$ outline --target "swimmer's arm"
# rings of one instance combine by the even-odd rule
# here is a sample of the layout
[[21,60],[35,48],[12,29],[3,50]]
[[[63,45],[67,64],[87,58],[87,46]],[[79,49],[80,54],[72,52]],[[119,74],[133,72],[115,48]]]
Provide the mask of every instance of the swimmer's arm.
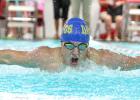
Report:
[[106,65],[106,66],[111,68],[114,69],[118,69],[120,67],[121,70],[130,70],[140,68],[140,59],[139,55],[138,57],[130,57],[125,55],[112,52],[108,50],[102,50],[104,49],[96,50],[92,48],[90,48],[90,52],[91,51],[89,55],[89,57],[92,61],[93,60],[98,64],[102,65]]
[[35,62],[32,58],[31,60],[32,53],[27,51],[20,51],[12,50],[6,49],[8,50],[0,50],[0,63],[3,64],[16,65],[20,65],[26,67],[37,67]]

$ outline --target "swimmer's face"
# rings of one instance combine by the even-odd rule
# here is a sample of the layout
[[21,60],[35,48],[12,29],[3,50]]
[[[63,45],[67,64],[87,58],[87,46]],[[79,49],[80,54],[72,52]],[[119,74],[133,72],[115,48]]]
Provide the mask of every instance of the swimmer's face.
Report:
[[84,43],[74,42],[75,43],[71,42],[62,42],[62,52],[64,60],[64,63],[71,66],[77,66],[80,62],[85,60],[86,58],[87,53],[88,43]]

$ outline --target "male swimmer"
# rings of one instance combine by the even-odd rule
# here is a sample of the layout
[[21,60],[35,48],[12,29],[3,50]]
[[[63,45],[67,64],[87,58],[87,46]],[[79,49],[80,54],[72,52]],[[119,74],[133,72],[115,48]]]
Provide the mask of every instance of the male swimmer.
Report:
[[44,47],[46,46],[40,47],[32,51],[25,51],[5,50],[0,50],[0,63],[3,64],[14,64],[32,68],[40,67],[38,68],[43,69],[50,71],[56,71],[61,69],[63,65],[67,66],[68,65],[74,68],[77,67],[78,67],[78,65],[88,59],[95,62],[97,64],[104,65],[108,67],[113,69],[117,69],[119,66],[121,69],[122,70],[128,70],[133,69],[140,68],[140,56],[135,57],[131,57],[120,54],[114,53],[110,51],[101,49],[97,50],[89,47],[89,34],[90,34],[87,26],[84,20],[83,20],[79,18],[71,18],[65,23],[61,37],[61,47],[54,48]]

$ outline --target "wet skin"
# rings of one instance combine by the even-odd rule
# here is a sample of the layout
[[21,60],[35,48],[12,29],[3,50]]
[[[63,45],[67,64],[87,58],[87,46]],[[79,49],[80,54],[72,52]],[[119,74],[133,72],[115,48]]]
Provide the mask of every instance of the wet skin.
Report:
[[135,69],[140,68],[140,56],[134,57],[130,57],[125,55],[112,52],[108,50],[101,49],[97,50],[89,47],[83,50],[79,50],[79,49],[77,46],[81,43],[78,43],[74,42],[75,48],[74,48],[71,50],[67,49],[64,45],[64,43],[63,41],[61,47],[54,48],[50,48],[45,46],[40,47],[31,51],[24,51],[8,50],[10,49],[4,50],[0,50],[0,62],[1,64],[5,64],[14,65],[12,64],[19,65],[24,67],[33,68],[39,68],[43,70],[53,71],[57,71],[62,70],[64,64],[65,65],[69,65],[72,67],[76,67],[87,59],[88,59],[102,66],[105,66],[112,69],[117,69],[119,66],[121,70],[131,70]]

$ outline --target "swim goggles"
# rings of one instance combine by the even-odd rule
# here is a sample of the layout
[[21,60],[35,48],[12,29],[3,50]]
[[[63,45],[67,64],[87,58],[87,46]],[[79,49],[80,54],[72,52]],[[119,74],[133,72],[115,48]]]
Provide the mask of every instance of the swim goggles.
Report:
[[66,42],[65,44],[64,42],[64,47],[70,50],[75,49],[73,48],[78,47],[78,49],[83,51],[84,50],[88,47],[88,43],[81,43],[77,45],[77,46],[70,42]]

